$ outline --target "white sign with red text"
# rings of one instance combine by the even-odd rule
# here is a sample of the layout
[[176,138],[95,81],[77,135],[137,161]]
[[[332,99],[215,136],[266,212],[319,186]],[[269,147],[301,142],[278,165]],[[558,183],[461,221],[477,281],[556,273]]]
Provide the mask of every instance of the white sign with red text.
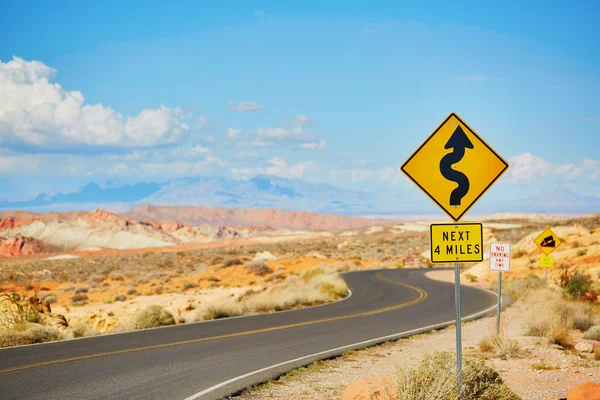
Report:
[[496,271],[500,271],[505,272],[510,270],[511,243],[495,242],[490,243],[490,251],[489,262],[490,270]]

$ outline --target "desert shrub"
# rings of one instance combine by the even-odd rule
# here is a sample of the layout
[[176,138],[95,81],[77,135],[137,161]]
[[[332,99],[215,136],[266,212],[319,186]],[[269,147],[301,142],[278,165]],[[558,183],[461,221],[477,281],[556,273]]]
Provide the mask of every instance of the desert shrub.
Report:
[[477,282],[478,279],[477,276],[473,275],[474,274],[467,273],[466,275],[465,273],[465,278],[470,282]]
[[159,305],[153,305],[142,310],[135,316],[134,323],[134,329],[143,329],[152,328],[171,325],[175,325],[175,320],[172,314]]
[[127,291],[127,295],[133,295],[137,294],[137,290],[134,288],[129,288]]
[[227,268],[228,267],[239,265],[243,265],[243,261],[241,259],[237,258],[230,258],[224,262],[223,267]]
[[[525,278],[521,279],[516,279],[512,281],[504,283],[502,288],[503,292],[507,293],[515,300],[523,296],[530,291],[538,289],[544,287],[544,280],[534,274],[528,274]],[[494,289],[497,285],[497,281],[494,285]]]
[[77,293],[73,295],[70,298],[73,303],[82,303],[88,300],[89,300],[87,294],[83,293]]
[[344,297],[348,295],[348,288],[344,280],[336,274],[337,275],[320,275],[314,278],[310,283],[319,290],[319,292],[326,296],[325,300],[336,300]]
[[101,274],[94,274],[87,281],[90,286],[97,285],[99,285],[103,281],[105,280],[105,276]]
[[88,293],[89,292],[88,288],[84,287],[76,287],[74,290],[76,294],[84,293]]
[[154,288],[154,293],[158,295],[163,293],[164,287],[159,285]]
[[40,296],[40,300],[41,300],[50,304],[53,304],[57,302],[56,295],[53,293],[49,292]]
[[522,350],[518,341],[510,339],[506,335],[502,330],[501,332],[492,334],[485,337],[480,341],[479,346],[480,351],[487,353],[492,353],[496,356],[501,357],[516,357],[522,354]]
[[[455,355],[450,352],[436,352],[426,354],[417,367],[400,367],[396,375],[397,397],[406,400],[445,400],[458,398],[458,391],[456,383],[456,362]],[[482,358],[467,355],[463,359],[463,400],[517,400],[518,398],[503,382],[499,374],[491,368],[486,366]]]
[[76,290],[74,289],[76,288],[72,285],[67,285],[57,288],[63,292],[68,292]]
[[585,331],[597,323],[598,317],[595,313],[592,307],[584,303],[576,302],[565,299],[559,292],[546,289],[542,289],[529,293],[524,300],[524,320],[529,334],[535,336],[543,336],[550,337],[555,331],[566,330],[575,328]]
[[558,345],[566,349],[570,349],[574,347],[575,342],[570,330],[568,329],[559,329],[551,332],[549,337],[550,343]]
[[518,259],[516,258],[520,258],[526,254],[528,253],[524,250],[522,249],[518,249],[513,252],[513,258]]
[[222,299],[217,301],[216,301],[209,305],[205,305],[191,312],[186,318],[186,322],[198,322],[202,321],[226,318],[244,315],[244,308],[239,304],[235,303],[229,299]]
[[583,296],[591,287],[593,282],[591,277],[589,275],[582,273],[578,271],[573,274],[570,272],[569,268],[565,268],[561,274],[559,281],[559,286],[565,290],[568,294],[575,298]]
[[324,274],[324,270],[321,268],[314,268],[305,272],[302,276],[303,280],[306,282],[308,282],[318,275]]
[[82,322],[80,322],[71,327],[71,335],[73,338],[77,338],[95,336],[99,334],[99,332]]
[[246,269],[248,273],[252,273],[259,276],[264,276],[273,272],[273,270],[269,267],[268,267],[264,261],[253,261],[251,264],[246,267]]
[[266,282],[271,282],[283,280],[285,279],[285,276],[281,274],[273,274],[265,279]]
[[587,249],[579,249],[577,252],[577,256],[583,256],[587,254]]
[[0,330],[0,347],[5,347],[25,345],[54,341],[64,339],[63,335],[57,329],[34,323],[21,323],[13,326],[13,329],[4,329]]
[[123,281],[124,279],[123,275],[117,272],[111,272],[109,275],[109,279],[117,281]]
[[597,325],[592,327],[583,335],[584,339],[599,341],[600,341],[600,325]]
[[600,347],[595,347],[594,350],[593,355],[593,359],[596,361],[600,361]]
[[186,282],[188,283],[185,283],[182,290],[185,291],[194,288],[195,288],[199,285],[195,285],[197,284]]
[[127,299],[127,297],[125,295],[121,294],[117,294],[116,296],[115,294],[114,301],[117,302],[126,301]]
[[29,300],[27,294],[19,294],[15,292],[0,293],[0,327],[11,329],[15,326],[27,323],[36,323],[40,321],[41,315],[37,309]]

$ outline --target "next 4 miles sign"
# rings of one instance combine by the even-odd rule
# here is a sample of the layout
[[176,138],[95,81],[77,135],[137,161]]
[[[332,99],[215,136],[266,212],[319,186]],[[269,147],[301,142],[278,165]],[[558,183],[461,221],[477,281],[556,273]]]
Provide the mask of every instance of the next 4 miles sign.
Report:
[[483,240],[483,231],[481,223],[459,223],[455,224],[432,224],[430,230],[431,256],[431,262],[436,263],[467,262],[479,262],[483,261],[483,250],[482,246]]

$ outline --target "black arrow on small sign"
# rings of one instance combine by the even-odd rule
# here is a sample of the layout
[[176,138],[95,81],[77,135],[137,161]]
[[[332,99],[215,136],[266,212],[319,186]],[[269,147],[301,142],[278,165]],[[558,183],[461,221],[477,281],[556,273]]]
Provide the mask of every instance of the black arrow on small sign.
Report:
[[470,186],[468,178],[465,174],[452,168],[452,165],[459,162],[464,157],[466,148],[473,149],[473,145],[459,124],[446,144],[444,149],[453,149],[453,152],[447,154],[441,159],[439,167],[442,176],[449,181],[455,182],[459,185],[452,192],[450,196],[450,206],[459,206],[463,197],[468,193]]

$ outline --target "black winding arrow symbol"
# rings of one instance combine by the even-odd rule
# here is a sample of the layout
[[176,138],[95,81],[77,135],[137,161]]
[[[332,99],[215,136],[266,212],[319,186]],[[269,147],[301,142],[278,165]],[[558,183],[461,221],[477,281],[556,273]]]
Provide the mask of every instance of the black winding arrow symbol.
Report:
[[453,190],[450,196],[450,206],[460,206],[462,198],[469,192],[470,184],[467,176],[461,172],[453,169],[452,165],[459,162],[464,157],[466,148],[473,149],[473,145],[462,129],[460,125],[459,125],[454,132],[446,144],[445,149],[453,148],[452,152],[447,154],[441,159],[439,168],[443,177],[450,181],[458,183],[458,187]]

